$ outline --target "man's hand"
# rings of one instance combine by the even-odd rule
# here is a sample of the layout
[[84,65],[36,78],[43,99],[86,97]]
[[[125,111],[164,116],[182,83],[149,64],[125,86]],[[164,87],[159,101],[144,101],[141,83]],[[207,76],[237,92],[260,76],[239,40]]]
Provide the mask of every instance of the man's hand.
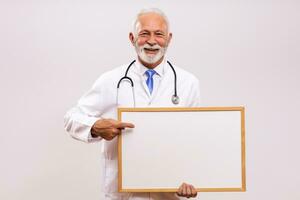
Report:
[[193,185],[188,185],[190,184],[183,183],[179,188],[177,192],[177,194],[178,196],[190,198],[191,197],[195,197],[197,196],[197,192]]
[[101,119],[97,121],[96,121],[92,127],[91,130],[92,137],[97,137],[99,136],[105,139],[106,140],[111,140],[116,136],[120,134],[122,129],[129,128],[134,128],[134,125],[130,123],[120,122],[116,120],[110,119]]

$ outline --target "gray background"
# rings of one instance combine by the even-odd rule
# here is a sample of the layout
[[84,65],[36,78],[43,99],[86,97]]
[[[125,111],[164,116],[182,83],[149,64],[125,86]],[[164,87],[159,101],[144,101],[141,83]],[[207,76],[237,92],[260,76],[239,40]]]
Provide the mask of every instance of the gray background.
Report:
[[0,85],[1,89],[0,178],[0,199],[12,200],[21,199],[39,200],[68,199],[78,200],[87,199],[101,199],[100,182],[101,175],[99,154],[100,144],[85,144],[72,139],[63,131],[63,117],[65,113],[92,84],[100,74],[121,64],[130,62],[134,57],[134,51],[129,42],[128,37],[133,17],[143,7],[160,7],[169,17],[174,36],[168,52],[169,58],[173,63],[192,72],[200,79],[203,106],[233,106],[244,105],[246,109],[247,163],[247,193],[200,193],[198,199],[204,200],[252,200],[256,199],[289,200],[300,200],[299,184],[300,185],[299,137],[300,87],[300,2],[295,0],[259,0],[245,1],[239,0],[217,1],[212,0],[196,1],[189,0],[165,1],[161,0],[107,1],[94,0],[68,1],[0,0]]

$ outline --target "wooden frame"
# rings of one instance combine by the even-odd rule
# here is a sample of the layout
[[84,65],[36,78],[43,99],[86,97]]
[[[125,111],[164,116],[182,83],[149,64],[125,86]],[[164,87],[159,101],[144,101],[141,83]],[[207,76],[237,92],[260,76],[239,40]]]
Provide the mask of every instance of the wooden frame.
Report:
[[[240,142],[237,146],[241,148],[239,152],[234,151],[236,155],[235,157],[240,156],[237,160],[239,166],[235,165],[235,169],[239,170],[237,177],[240,177],[239,184],[235,184],[235,187],[198,187],[195,185],[197,192],[237,192],[246,191],[246,185],[245,148],[245,116],[244,107],[200,107],[198,108],[118,108],[118,117],[119,121],[125,120],[123,115],[127,113],[138,113],[142,114],[153,113],[167,113],[171,112],[178,113],[187,113],[192,114],[189,112],[215,113],[219,112],[225,114],[229,113],[231,111],[233,113],[241,113],[234,116],[239,116],[240,124],[240,130],[238,138]],[[119,183],[118,181],[119,192],[176,192],[179,187],[157,187],[151,188],[141,186],[133,187],[128,187],[124,186],[123,171],[123,157],[122,152],[124,151],[123,147],[124,138],[128,137],[126,131],[133,131],[126,129],[118,138],[118,175]],[[229,112],[223,112],[228,110]]]

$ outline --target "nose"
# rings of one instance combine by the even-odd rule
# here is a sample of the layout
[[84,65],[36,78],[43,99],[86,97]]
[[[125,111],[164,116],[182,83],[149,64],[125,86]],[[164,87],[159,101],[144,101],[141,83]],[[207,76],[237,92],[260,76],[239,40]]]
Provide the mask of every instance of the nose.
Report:
[[154,34],[153,35],[152,33],[147,41],[148,44],[152,46],[155,46],[153,45],[157,44]]

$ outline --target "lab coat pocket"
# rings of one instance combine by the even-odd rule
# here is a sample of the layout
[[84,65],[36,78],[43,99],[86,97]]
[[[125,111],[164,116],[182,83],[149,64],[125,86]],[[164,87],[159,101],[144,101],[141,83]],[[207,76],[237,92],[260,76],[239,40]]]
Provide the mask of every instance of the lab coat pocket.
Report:
[[108,193],[117,192],[118,190],[118,170],[110,167],[108,167],[107,169],[106,167],[105,173],[104,180],[105,178],[104,183],[105,187],[104,189],[106,193]]

